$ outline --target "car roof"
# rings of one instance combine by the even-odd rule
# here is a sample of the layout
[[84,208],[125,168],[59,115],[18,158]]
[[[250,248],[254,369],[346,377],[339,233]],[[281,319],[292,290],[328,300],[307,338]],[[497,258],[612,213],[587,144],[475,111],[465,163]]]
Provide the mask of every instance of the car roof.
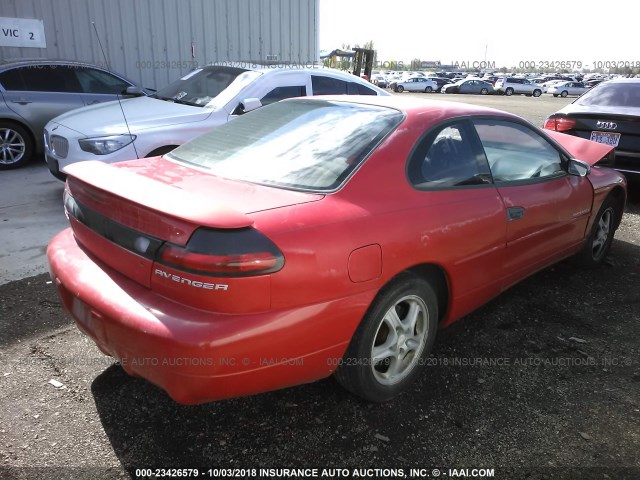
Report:
[[42,65],[62,65],[83,66],[102,69],[103,70],[109,70],[102,66],[90,63],[70,60],[36,59],[25,59],[23,60],[0,61],[0,70],[4,70],[23,66]]
[[481,115],[502,116],[506,118],[522,119],[515,115],[496,109],[457,102],[443,100],[417,99],[414,97],[394,95],[390,96],[355,95],[330,95],[325,96],[304,97],[282,100],[286,102],[307,100],[312,101],[331,101],[378,106],[390,108],[398,110],[408,115],[419,115],[426,112],[438,114],[442,113],[449,117],[456,117],[474,115]]
[[298,72],[324,76],[329,76],[346,81],[355,82],[368,87],[375,91],[387,93],[373,84],[355,75],[339,70],[320,65],[314,66],[311,64],[289,64],[285,63],[279,64],[259,64],[245,61],[245,62],[224,61],[222,62],[215,62],[211,64],[198,67],[204,69],[212,69],[218,67],[238,68],[243,70],[259,72],[266,76],[274,76],[286,72]]

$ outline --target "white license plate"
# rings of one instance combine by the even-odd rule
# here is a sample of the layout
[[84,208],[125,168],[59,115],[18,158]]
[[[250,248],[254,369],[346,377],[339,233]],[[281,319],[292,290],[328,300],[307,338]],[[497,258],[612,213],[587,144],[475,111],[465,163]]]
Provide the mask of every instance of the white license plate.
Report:
[[593,131],[591,133],[590,140],[600,143],[612,146],[617,148],[621,135],[620,133],[609,132]]

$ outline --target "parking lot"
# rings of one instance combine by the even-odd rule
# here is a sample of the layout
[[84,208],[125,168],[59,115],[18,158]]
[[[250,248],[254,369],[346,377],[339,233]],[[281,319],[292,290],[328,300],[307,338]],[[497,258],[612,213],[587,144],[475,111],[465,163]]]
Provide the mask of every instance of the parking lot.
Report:
[[[160,390],[142,379],[129,377],[77,330],[63,310],[47,274],[44,253],[49,238],[67,225],[61,203],[63,184],[52,177],[43,162],[0,174],[0,240],[4,246],[0,261],[0,478],[141,478],[140,468],[198,468],[208,476],[207,469],[299,468],[400,469],[410,478],[410,469],[424,469],[418,477],[455,476],[458,469],[494,469],[496,479],[640,479],[640,268],[640,197],[637,186],[633,190],[606,267],[588,272],[563,263],[534,276],[440,333],[426,372],[410,391],[388,404],[367,404],[346,393],[333,379],[256,396],[188,407],[176,404]],[[510,111],[540,126],[547,116],[573,100],[544,95],[540,98],[402,93],[417,98],[467,102]]]

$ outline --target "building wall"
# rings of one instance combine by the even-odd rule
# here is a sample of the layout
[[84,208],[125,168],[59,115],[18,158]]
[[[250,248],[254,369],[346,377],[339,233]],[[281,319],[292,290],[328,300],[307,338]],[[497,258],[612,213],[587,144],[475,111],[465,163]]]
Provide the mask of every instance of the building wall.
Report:
[[[0,61],[35,58],[59,59],[84,61],[101,65],[109,64],[110,68],[149,88],[161,87],[184,75],[195,66],[213,62],[234,61],[258,61],[275,60],[288,63],[304,63],[317,62],[319,58],[318,33],[318,0],[0,0],[0,17],[43,19],[46,39],[46,48],[7,47],[0,45]],[[98,34],[106,54],[107,63],[99,47]],[[91,22],[95,22],[97,35]]]

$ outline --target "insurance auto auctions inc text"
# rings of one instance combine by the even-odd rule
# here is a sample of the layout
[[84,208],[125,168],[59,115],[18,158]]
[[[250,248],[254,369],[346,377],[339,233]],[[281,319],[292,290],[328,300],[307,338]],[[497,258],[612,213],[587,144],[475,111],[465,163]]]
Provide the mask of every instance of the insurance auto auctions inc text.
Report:
[[296,469],[260,468],[255,472],[259,478],[351,478],[374,479],[382,478],[386,479],[393,478],[437,478],[441,477],[460,478],[492,478],[496,475],[494,469],[484,468],[439,469],[435,468],[412,468],[408,469],[400,468],[395,469],[391,468],[355,468],[351,469],[343,468],[327,468],[323,469],[309,468]]

